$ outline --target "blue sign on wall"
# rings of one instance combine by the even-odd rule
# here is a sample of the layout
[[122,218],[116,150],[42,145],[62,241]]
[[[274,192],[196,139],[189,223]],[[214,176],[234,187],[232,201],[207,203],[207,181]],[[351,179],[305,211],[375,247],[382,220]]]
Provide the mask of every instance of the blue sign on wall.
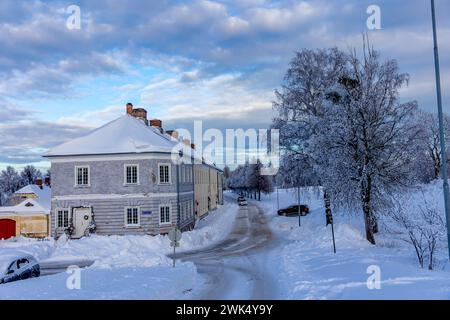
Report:
[[152,213],[152,211],[142,211],[142,215],[151,215]]

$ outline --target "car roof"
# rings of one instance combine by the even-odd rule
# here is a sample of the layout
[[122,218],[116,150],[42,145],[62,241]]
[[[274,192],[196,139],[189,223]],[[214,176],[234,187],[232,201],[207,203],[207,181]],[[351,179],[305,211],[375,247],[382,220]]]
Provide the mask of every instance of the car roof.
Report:
[[3,251],[0,257],[0,274],[4,274],[9,266],[10,266],[12,262],[16,261],[16,260],[24,258],[33,261],[38,261],[33,256],[25,252],[18,250],[7,250]]

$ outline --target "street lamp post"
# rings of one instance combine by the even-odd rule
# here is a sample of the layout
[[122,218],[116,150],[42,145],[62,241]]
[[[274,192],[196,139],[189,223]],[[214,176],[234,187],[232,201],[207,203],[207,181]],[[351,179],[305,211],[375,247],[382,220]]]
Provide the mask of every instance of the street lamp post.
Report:
[[437,101],[438,107],[439,127],[440,143],[442,162],[441,172],[443,180],[443,186],[445,207],[447,230],[447,235],[449,255],[450,260],[450,200],[448,179],[447,168],[447,160],[445,140],[443,117],[441,86],[440,73],[439,56],[437,34],[436,22],[435,5],[435,1],[431,0],[432,20],[433,30],[434,52],[435,67],[436,81]]

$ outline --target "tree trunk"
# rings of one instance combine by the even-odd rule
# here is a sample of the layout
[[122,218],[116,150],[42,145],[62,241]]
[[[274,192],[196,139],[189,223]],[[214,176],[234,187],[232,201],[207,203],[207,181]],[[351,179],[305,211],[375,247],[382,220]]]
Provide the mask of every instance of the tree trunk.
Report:
[[376,218],[371,211],[370,205],[371,199],[371,177],[369,176],[366,181],[367,185],[363,186],[362,195],[363,200],[362,207],[364,215],[366,234],[366,238],[370,243],[374,245],[376,244],[374,236],[374,229],[376,225],[377,227]]
[[262,190],[258,189],[258,201],[261,201],[261,191]]

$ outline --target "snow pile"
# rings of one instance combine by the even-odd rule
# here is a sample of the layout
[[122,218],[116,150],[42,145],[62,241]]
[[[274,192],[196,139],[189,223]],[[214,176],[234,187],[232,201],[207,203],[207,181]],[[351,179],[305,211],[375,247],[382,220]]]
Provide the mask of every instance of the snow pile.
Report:
[[80,289],[69,289],[67,283],[71,275],[64,273],[9,283],[5,285],[0,285],[0,300],[12,299],[17,300],[41,299],[52,300],[112,300],[119,299],[148,300],[171,299],[178,298],[183,299],[189,292],[197,281],[197,274],[195,266],[190,263],[183,263],[174,268],[163,267],[141,268],[117,268],[108,270],[91,268],[80,270]]
[[169,245],[169,240],[165,237],[158,236],[154,237],[150,236],[134,236],[130,235],[124,236],[97,236],[93,236],[74,241],[74,239],[61,244],[58,240],[54,253],[50,259],[59,261],[64,260],[82,260],[95,261],[93,267],[106,268],[135,267],[150,267],[155,266],[170,265],[172,260],[166,257],[165,253]]
[[4,240],[0,240],[0,254],[6,251],[12,250],[19,251],[34,256],[38,261],[47,259],[53,254],[54,250],[54,240],[50,238],[44,239],[42,240],[20,237]]
[[203,219],[197,223],[196,228],[192,231],[183,233],[183,236],[180,242],[180,251],[187,251],[210,246],[219,242],[225,238],[230,232],[234,224],[236,215],[238,211],[238,206],[234,203],[226,203],[223,206],[219,206],[217,210],[213,211]]

